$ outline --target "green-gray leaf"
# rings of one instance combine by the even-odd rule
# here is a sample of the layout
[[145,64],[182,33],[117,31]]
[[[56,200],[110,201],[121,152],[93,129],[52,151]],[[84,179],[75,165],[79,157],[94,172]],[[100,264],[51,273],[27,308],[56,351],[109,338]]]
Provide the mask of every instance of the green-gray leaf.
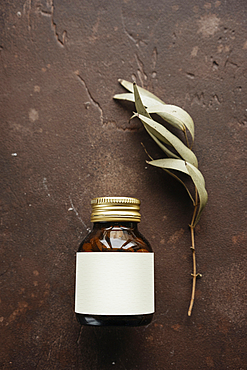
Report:
[[[166,144],[173,146],[183,159],[187,161],[197,167],[198,165],[197,159],[195,155],[187,146],[183,144],[183,142],[162,125],[153,120],[145,108],[142,102],[139,92],[139,88],[134,84],[133,86],[134,90],[135,102],[136,108],[140,118],[148,132],[155,136],[159,140]],[[169,157],[176,158],[178,157],[172,153],[169,149],[163,147],[163,149]]]
[[172,172],[171,173],[168,169],[176,170],[182,172],[187,173],[185,174],[189,175],[188,171],[186,169],[185,165],[185,161],[184,161],[180,159],[176,159],[164,158],[166,159],[161,159],[149,161],[146,162],[149,164],[158,167],[162,168],[164,170],[179,181],[185,188],[193,203],[194,206],[195,204],[195,202],[189,190],[183,181],[177,176]]
[[[156,138],[156,136],[152,134],[147,125],[146,126],[144,122],[144,126],[147,131],[151,137],[161,149],[165,152],[167,156],[171,158],[175,158],[179,159],[179,158],[176,154],[169,150],[166,146],[162,144],[158,138]],[[172,145],[168,142],[167,143],[168,145]]]
[[[181,108],[174,105],[169,105],[164,103],[164,102],[148,91],[138,86],[137,86],[143,104],[147,109],[148,113],[155,113],[162,117],[166,121],[175,127],[185,132],[186,128],[188,129],[191,135],[194,141],[194,124],[192,119],[188,113]],[[133,93],[134,89],[133,84],[125,80],[119,80],[119,82],[128,90],[132,93],[117,94],[113,97],[114,99],[123,100],[134,102],[135,98]]]
[[[166,104],[163,101],[156,96],[150,92],[143,88],[138,86],[138,89],[142,99],[144,95],[145,96],[153,99],[157,101],[155,102],[161,102],[159,103]],[[127,81],[122,79],[119,79],[120,84],[126,88],[129,91],[133,93],[134,92],[133,83]]]
[[200,200],[199,209],[197,213],[196,217],[192,226],[195,227],[199,220],[201,216],[201,214],[206,204],[208,199],[208,195],[206,190],[205,187],[205,182],[203,177],[200,171],[189,163],[186,163],[186,166],[191,177],[198,191],[199,198]]
[[[151,119],[151,117],[145,108],[139,93],[139,89],[136,84],[133,84],[134,94],[135,104],[137,112],[148,118]],[[160,147],[169,157],[178,158],[178,157],[162,144],[151,131],[149,127],[143,122],[144,127],[152,138]],[[171,146],[170,142],[169,141],[165,139],[166,140],[163,140],[164,143]]]
[[[147,107],[151,106],[160,107],[159,109],[162,110],[162,108],[164,104],[158,102],[152,98],[144,95],[145,96],[141,96],[142,101],[144,106]],[[135,102],[135,98],[133,93],[125,93],[121,94],[117,94],[113,96],[114,99],[119,100],[127,100],[125,101]]]
[[[165,159],[160,159],[147,162],[154,166],[159,167],[163,169],[169,169],[179,171],[184,173],[190,176],[194,184],[197,189],[200,201],[199,207],[196,218],[192,226],[195,227],[199,220],[203,209],[207,202],[208,197],[207,192],[205,188],[205,181],[203,176],[199,170],[194,166],[180,159],[172,159],[169,158]],[[193,199],[188,189],[184,183],[178,177],[178,179],[185,187],[188,193],[192,200]]]
[[194,140],[194,123],[191,117],[186,111],[179,107],[174,105],[164,105],[159,104],[152,106],[148,105],[147,108],[148,113],[155,113],[162,117],[163,119],[175,127],[176,127],[184,132],[187,128],[189,131],[193,140]]
[[157,122],[151,119],[140,114],[136,115],[147,125],[153,135],[155,135],[160,141],[164,142],[168,141],[175,149],[184,160],[190,163],[196,167],[198,167],[198,162],[196,157],[194,153],[178,138],[167,129],[163,126]]

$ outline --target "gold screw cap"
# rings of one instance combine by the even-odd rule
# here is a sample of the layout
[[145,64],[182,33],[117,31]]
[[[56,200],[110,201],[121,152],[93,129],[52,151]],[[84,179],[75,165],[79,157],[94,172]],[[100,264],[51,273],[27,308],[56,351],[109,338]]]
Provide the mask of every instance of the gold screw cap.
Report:
[[91,200],[92,211],[91,216],[91,222],[114,221],[123,221],[140,222],[141,218],[140,209],[140,200],[135,198],[123,197],[99,197]]

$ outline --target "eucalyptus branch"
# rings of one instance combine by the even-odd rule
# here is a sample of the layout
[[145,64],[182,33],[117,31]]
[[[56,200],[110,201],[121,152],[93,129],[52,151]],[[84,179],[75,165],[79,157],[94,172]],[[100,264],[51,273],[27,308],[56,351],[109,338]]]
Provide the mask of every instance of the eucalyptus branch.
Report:
[[193,278],[192,283],[192,287],[191,298],[189,307],[188,312],[188,316],[191,316],[192,311],[194,303],[195,297],[196,285],[196,281],[198,277],[202,277],[202,275],[198,273],[197,272],[196,259],[195,240],[195,234],[194,236],[195,227],[194,223],[198,207],[198,194],[196,186],[195,188],[195,201],[194,210],[191,223],[189,226],[191,231],[191,247],[192,253],[193,267],[193,271],[191,275]]
[[[153,160],[145,148],[144,149],[151,161],[147,162],[151,165],[161,168],[179,181],[185,188],[192,201],[194,209],[190,226],[192,258],[193,263],[191,300],[188,311],[188,316],[191,316],[195,298],[196,282],[197,277],[203,276],[197,273],[196,263],[195,242],[195,227],[199,221],[202,212],[207,202],[208,197],[203,176],[198,169],[198,162],[196,157],[192,150],[194,139],[194,122],[188,113],[179,107],[166,104],[153,94],[135,84],[129,82],[124,80],[118,80],[130,93],[120,94],[114,96],[115,99],[121,99],[134,102],[135,104],[137,113],[134,113],[134,117],[138,117],[142,122],[146,130],[151,137],[161,149],[167,157],[161,159]],[[185,144],[174,134],[170,132],[167,128],[153,119],[150,114],[156,113],[165,121],[184,133],[185,139]],[[184,181],[176,174],[172,171],[182,172],[189,176],[193,183],[195,188],[195,196],[193,197]],[[187,133],[187,129],[190,134],[192,140],[190,145]],[[169,150],[173,147],[173,151]]]

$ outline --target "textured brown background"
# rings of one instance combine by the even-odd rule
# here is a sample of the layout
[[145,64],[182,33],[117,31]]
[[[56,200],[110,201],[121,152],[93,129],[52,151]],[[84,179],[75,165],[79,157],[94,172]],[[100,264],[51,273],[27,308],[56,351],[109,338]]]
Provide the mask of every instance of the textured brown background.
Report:
[[[0,323],[1,327],[1,369],[100,369],[152,370],[157,369],[247,369],[246,341],[246,180],[247,70],[246,1],[237,0],[204,2],[192,0],[116,1],[15,0],[1,2],[1,176],[2,190],[0,287],[1,291]],[[90,224],[90,198],[105,195],[135,196],[141,199],[143,216],[140,229],[156,251],[156,300],[157,310],[153,324],[140,328],[80,328],[74,316],[74,255]],[[192,206],[184,189],[174,180],[160,170],[148,166],[141,141],[156,159],[162,156],[138,120],[128,121],[134,106],[113,101],[112,96],[125,90],[117,83],[118,78],[134,79],[168,103],[183,106],[192,116],[196,124],[195,152],[199,160],[199,167],[205,176],[209,200],[196,232],[198,269],[203,275],[197,286],[196,301],[192,317],[187,317],[191,283],[191,260],[189,228]]]

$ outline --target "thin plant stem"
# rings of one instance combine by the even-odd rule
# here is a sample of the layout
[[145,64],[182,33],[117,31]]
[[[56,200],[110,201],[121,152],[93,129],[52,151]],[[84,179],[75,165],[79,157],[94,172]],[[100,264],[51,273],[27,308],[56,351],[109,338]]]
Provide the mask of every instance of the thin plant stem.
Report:
[[191,316],[192,311],[194,303],[195,297],[196,281],[197,277],[196,270],[196,256],[195,251],[194,234],[194,227],[190,226],[191,230],[191,236],[192,244],[191,249],[192,249],[193,267],[193,272],[191,275],[193,276],[192,287],[191,298],[189,307],[188,312],[188,316]]
[[189,142],[186,130],[186,128],[184,128],[184,133],[186,141],[187,146],[190,148]]
[[141,143],[142,147],[143,147],[145,152],[149,158],[149,159],[153,160],[153,159],[149,153],[148,152],[146,148],[142,142]]
[[186,128],[184,130],[185,140],[186,138],[186,143],[188,147],[188,148],[192,150],[193,144],[193,138],[190,146],[189,141],[187,133]]
[[188,316],[191,316],[192,311],[194,303],[195,297],[196,284],[196,280],[198,276],[202,276],[199,274],[197,274],[196,261],[195,242],[195,238],[194,231],[195,227],[194,223],[197,211],[198,205],[198,193],[196,187],[195,190],[195,203],[194,210],[192,218],[191,224],[189,225],[191,230],[191,248],[192,252],[193,268],[193,273],[191,274],[193,278],[192,283],[192,287],[191,298],[189,307],[188,312]]

